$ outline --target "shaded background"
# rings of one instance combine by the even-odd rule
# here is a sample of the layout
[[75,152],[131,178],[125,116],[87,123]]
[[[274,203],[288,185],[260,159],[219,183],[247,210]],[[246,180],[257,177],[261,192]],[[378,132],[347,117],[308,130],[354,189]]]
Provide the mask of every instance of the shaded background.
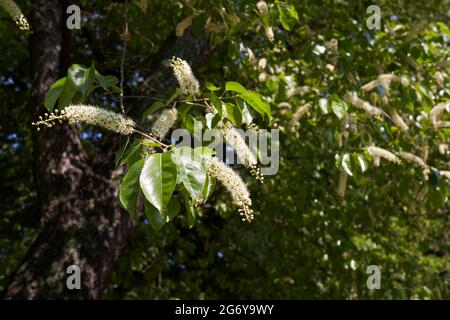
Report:
[[[275,1],[268,20],[257,14],[255,1],[199,0],[171,1],[130,1],[128,5],[129,34],[125,66],[125,95],[142,95],[168,98],[176,85],[164,61],[174,55],[188,60],[202,84],[208,81],[220,86],[233,79],[262,94],[272,105],[274,120],[271,126],[281,129],[280,172],[260,185],[242,170],[252,193],[256,218],[251,224],[242,222],[224,191],[219,187],[210,202],[198,210],[197,226],[188,228],[184,211],[157,233],[139,219],[133,220],[117,203],[118,182],[112,179],[124,169],[114,167],[114,157],[124,139],[102,130],[61,126],[37,133],[30,124],[44,111],[43,99],[52,82],[65,75],[73,62],[89,66],[93,63],[100,72],[120,77],[120,59],[124,41],[125,1],[74,1],[82,10],[82,29],[71,31],[66,28],[66,8],[72,1],[17,1],[35,31],[30,37],[20,31],[2,9],[0,13],[0,289],[4,298],[21,298],[232,299],[286,299],[449,298],[448,242],[449,184],[438,170],[449,170],[449,151],[439,151],[439,145],[449,143],[449,129],[432,130],[426,115],[434,105],[450,98],[448,51],[450,6],[448,1],[378,1],[382,11],[382,30],[366,29],[368,1]],[[376,78],[380,73],[392,73],[409,77],[411,86],[393,85],[388,103],[403,116],[411,130],[402,133],[389,118],[371,118],[352,107],[335,109],[331,101],[355,89],[361,96],[360,86]],[[372,165],[364,172],[353,163],[353,176],[348,179],[345,199],[336,195],[340,172],[335,156],[343,153],[360,154],[369,141],[392,151],[404,150],[421,156],[435,169],[425,179],[422,169],[406,163],[398,165],[382,160],[379,168]],[[74,263],[82,266],[82,291],[65,290],[66,267]],[[370,265],[382,266],[381,290],[366,289],[366,268]],[[127,113],[136,119],[153,103],[147,99],[126,99]],[[117,94],[94,93],[90,102],[118,110]],[[291,123],[294,111],[309,101],[314,106],[300,122]],[[301,85],[317,89],[305,93],[289,96],[289,91]],[[192,25],[176,36],[181,20],[193,16]],[[319,97],[329,100],[327,111],[319,106]],[[274,42],[265,36],[268,26],[274,30]],[[268,65],[263,69],[254,62],[265,57]],[[378,105],[385,93],[379,91],[373,102]],[[337,51],[329,47],[331,39],[339,41]],[[286,8],[295,7],[299,19]],[[439,71],[444,81],[436,78]]]

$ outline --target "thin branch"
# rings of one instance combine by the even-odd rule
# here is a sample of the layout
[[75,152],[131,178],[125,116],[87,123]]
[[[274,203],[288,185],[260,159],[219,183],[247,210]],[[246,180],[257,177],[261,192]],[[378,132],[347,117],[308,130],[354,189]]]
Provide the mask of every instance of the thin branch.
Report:
[[127,48],[128,38],[128,0],[125,0],[125,9],[124,13],[125,25],[125,30],[124,41],[121,60],[121,67],[120,72],[121,76],[120,83],[120,105],[121,111],[124,115],[125,114],[125,110],[123,100],[124,96],[123,95],[124,73],[124,68],[126,52]]

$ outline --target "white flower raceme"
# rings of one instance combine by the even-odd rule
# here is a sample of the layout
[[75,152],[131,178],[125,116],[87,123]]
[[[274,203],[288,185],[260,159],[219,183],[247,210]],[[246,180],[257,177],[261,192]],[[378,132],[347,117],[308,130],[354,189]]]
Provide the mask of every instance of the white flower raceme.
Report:
[[344,95],[344,99],[348,101],[354,106],[365,111],[368,114],[372,116],[377,116],[382,114],[382,110],[361,99],[349,92]]
[[408,131],[409,129],[409,127],[405,122],[402,117],[398,114],[396,110],[392,109],[388,111],[388,112],[391,117],[392,120],[397,127],[404,131]]
[[428,176],[430,172],[430,169],[423,159],[411,153],[407,152],[400,152],[399,156],[409,162],[413,163],[419,166],[423,169],[423,175],[426,181],[427,179],[428,181]]
[[25,16],[23,15],[21,10],[13,0],[0,0],[0,6],[4,8],[15,22],[21,30],[27,31],[29,32],[31,31],[30,26]]
[[375,163],[379,163],[379,158],[383,158],[387,160],[398,164],[401,162],[399,158],[396,155],[389,151],[381,148],[376,147],[372,145],[372,146],[367,147],[367,151],[368,151],[370,155],[374,157],[374,161]]
[[445,143],[440,143],[438,146],[439,153],[443,155],[445,155],[448,151],[449,149],[449,145]]
[[298,108],[298,109],[293,115],[290,121],[290,127],[293,128],[298,125],[299,120],[308,112],[311,107],[311,103],[307,103],[302,106]]
[[319,92],[320,91],[315,88],[311,88],[310,86],[300,86],[295,88],[286,90],[286,96],[289,98],[298,95],[302,96],[312,91],[318,94]]
[[152,126],[152,127],[151,131],[157,135],[161,138],[164,138],[172,127],[174,126],[177,120],[178,111],[174,108],[170,108],[172,109],[164,109],[156,120]]
[[57,109],[49,115],[47,113],[45,121],[39,116],[40,121],[32,124],[38,126],[43,125],[51,128],[57,121],[62,122],[62,120],[68,120],[70,124],[81,123],[90,126],[97,126],[125,135],[133,134],[136,124],[134,121],[120,114],[96,106],[86,105],[71,105],[66,107],[59,113]]
[[442,72],[438,71],[437,71],[434,76],[434,78],[437,84],[440,85],[440,86],[444,84],[445,79]]
[[411,153],[407,152],[400,152],[400,157],[408,161],[416,164],[421,167],[425,168],[428,167],[423,159]]
[[407,86],[409,85],[409,81],[407,77],[403,76],[398,77],[398,76],[391,74],[380,74],[377,79],[373,80],[361,87],[362,90],[367,92],[372,90],[378,86],[382,86],[384,90],[386,95],[389,95],[390,88],[390,84],[393,82],[400,82],[403,86]]
[[170,65],[176,78],[183,93],[193,95],[200,93],[200,86],[198,81],[192,71],[191,67],[186,61],[179,58],[173,57],[170,61]]
[[440,171],[440,174],[450,181],[450,171]]
[[337,193],[340,197],[344,198],[346,189],[348,175],[346,171],[345,170],[341,170],[339,180],[338,190]]
[[267,39],[271,42],[275,41],[274,40],[274,34],[273,30],[271,26],[266,26],[265,29],[265,34]]
[[220,126],[220,130],[222,134],[227,142],[236,152],[237,156],[241,163],[245,165],[257,179],[263,182],[264,178],[261,174],[260,169],[256,167],[257,161],[256,157],[247,145],[244,139],[234,127],[229,123],[222,123]]
[[245,184],[239,175],[232,169],[219,159],[215,157],[205,157],[205,164],[209,175],[217,179],[225,188],[230,194],[233,200],[233,203],[239,207],[239,211],[244,220],[251,221],[253,220],[254,216],[253,212],[250,207],[252,203],[249,192]]
[[444,114],[444,111],[450,111],[450,102],[444,102],[437,105],[431,109],[429,113],[431,125],[436,128],[443,127],[450,127],[450,122],[448,121],[443,121],[442,118]]
[[259,13],[264,16],[269,14],[269,10],[268,6],[266,2],[261,0],[256,5],[257,8]]

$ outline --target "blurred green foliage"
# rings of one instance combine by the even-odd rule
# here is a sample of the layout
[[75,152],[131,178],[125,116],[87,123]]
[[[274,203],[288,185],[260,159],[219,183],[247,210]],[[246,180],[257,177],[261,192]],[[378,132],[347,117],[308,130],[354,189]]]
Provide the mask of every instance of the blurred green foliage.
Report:
[[[368,30],[366,25],[368,1],[269,1],[270,15],[260,15],[253,1],[210,0],[140,1],[130,3],[130,35],[126,66],[127,87],[134,91],[143,77],[152,73],[150,61],[183,19],[193,16],[191,30],[196,37],[207,38],[214,49],[207,63],[196,72],[201,83],[223,84],[227,81],[236,81],[263,95],[272,105],[272,127],[281,129],[279,174],[267,178],[263,186],[241,171],[251,190],[256,218],[251,224],[241,222],[227,195],[219,187],[207,206],[196,208],[199,217],[195,226],[190,228],[184,208],[174,221],[156,233],[146,224],[140,223],[132,234],[110,280],[107,297],[134,299],[211,299],[215,298],[284,299],[448,299],[450,286],[448,273],[449,181],[439,174],[439,170],[449,170],[450,153],[439,151],[439,144],[449,144],[450,129],[433,129],[427,115],[433,106],[450,98],[449,1],[377,1],[382,13],[381,30]],[[31,82],[25,37],[14,25],[2,20],[0,26],[0,116],[0,171],[2,175],[0,190],[0,290],[20,260],[37,229],[37,218],[32,214],[37,202],[32,183],[30,121],[24,107]],[[116,48],[122,44],[123,5],[106,1],[79,1],[84,19],[82,29],[73,32],[74,47],[70,61],[88,66],[95,60],[96,68],[104,73],[119,76],[120,56]],[[409,131],[401,131],[389,116],[372,117],[342,100],[349,90],[384,110],[383,99],[387,94],[380,86],[373,94],[362,91],[361,86],[386,73],[407,77],[409,86],[391,83],[387,105],[398,112],[409,127]],[[398,165],[382,159],[377,168],[364,149],[371,143],[395,153],[405,151],[426,159],[432,170],[425,176],[421,168],[405,161]],[[370,265],[382,266],[381,290],[368,290],[366,268]],[[351,156],[346,168],[354,174],[348,177],[344,199],[337,194],[342,161],[338,161],[345,153]],[[295,112],[308,102],[312,107],[299,121],[291,122]],[[358,156],[363,158],[369,169],[362,171]],[[105,103],[109,101],[99,94],[92,98]],[[273,42],[267,36],[267,28],[273,28]],[[87,139],[95,148],[96,140],[89,135]],[[437,81],[437,71],[443,76],[444,82]]]

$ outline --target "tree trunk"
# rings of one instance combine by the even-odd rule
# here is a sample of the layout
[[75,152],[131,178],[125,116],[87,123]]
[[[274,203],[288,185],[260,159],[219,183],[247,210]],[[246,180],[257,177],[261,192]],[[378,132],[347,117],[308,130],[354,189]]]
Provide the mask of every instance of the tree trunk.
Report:
[[[107,142],[101,153],[92,159],[86,153],[75,128],[68,126],[57,126],[33,133],[34,147],[34,164],[35,181],[38,194],[41,222],[39,233],[18,269],[12,276],[6,291],[6,299],[97,299],[103,297],[109,276],[116,261],[134,224],[129,215],[120,208],[118,201],[118,183],[111,179],[120,172],[114,168],[114,151],[118,145],[118,138]],[[66,73],[61,68],[63,49],[64,8],[58,0],[40,0],[35,2],[35,8],[32,18],[33,33],[30,48],[33,65],[33,80],[29,106],[35,117],[45,112],[42,102],[48,89],[61,73]],[[155,69],[154,76],[146,80],[140,92],[155,89],[167,91],[174,83],[167,80],[167,66],[159,64],[163,59],[168,58],[174,53],[190,59],[196,66],[204,62],[208,54],[206,41],[196,40],[187,32],[185,37],[169,39],[153,62]],[[66,280],[70,275],[66,271],[69,265],[78,265],[81,271],[81,289],[68,290]],[[162,84],[166,87],[156,89],[154,84]],[[136,115],[139,110],[132,110]]]
[[[38,193],[41,221],[40,231],[19,268],[13,276],[6,293],[7,298],[35,299],[68,298],[101,298],[104,291],[108,277],[133,224],[132,219],[121,210],[117,201],[118,187],[111,179],[114,174],[113,163],[109,162],[108,171],[103,167],[98,174],[94,164],[85,152],[75,128],[66,126],[57,126],[34,133],[34,169],[36,186]],[[31,40],[31,56],[33,64],[33,83],[30,98],[30,108],[35,116],[44,113],[43,100],[48,89],[59,75],[61,58],[63,29],[66,25],[63,19],[63,8],[58,0],[41,0],[36,3],[36,9],[32,17],[33,33]],[[81,290],[68,290],[66,286],[66,268],[72,264],[79,265],[81,272]]]

